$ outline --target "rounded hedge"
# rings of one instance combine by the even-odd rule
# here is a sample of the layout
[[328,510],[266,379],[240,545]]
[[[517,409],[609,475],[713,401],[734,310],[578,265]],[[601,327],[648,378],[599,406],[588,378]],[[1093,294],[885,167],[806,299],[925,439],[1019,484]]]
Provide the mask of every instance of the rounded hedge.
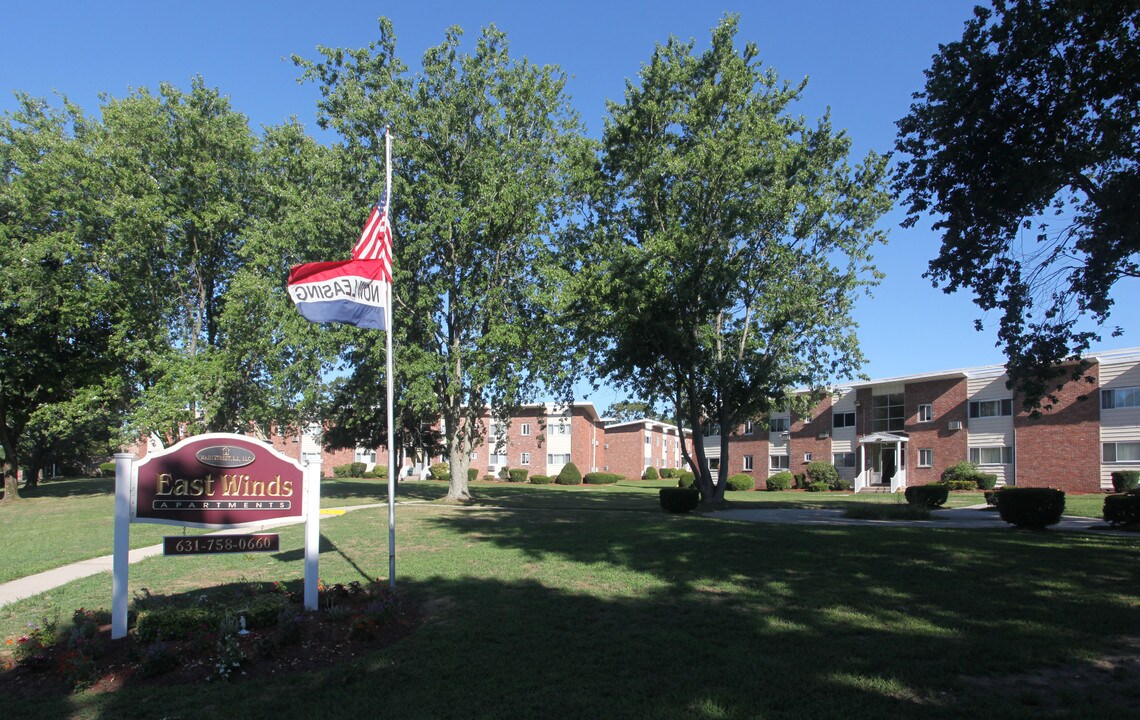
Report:
[[940,479],[944,482],[959,480],[973,480],[980,473],[977,465],[972,462],[963,460],[951,465],[942,471]]
[[816,482],[810,482],[803,489],[808,492],[823,492],[829,490],[830,486],[825,482],[820,481]]
[[750,475],[742,473],[731,475],[727,480],[727,490],[732,491],[750,491],[755,489],[755,479]]
[[807,481],[812,484],[822,482],[826,484],[831,488],[839,478],[838,473],[834,466],[830,463],[825,461],[812,461],[805,468],[807,477],[811,479]]
[[1007,487],[996,493],[996,504],[1000,515],[1003,520],[1020,528],[1043,529],[1060,521],[1065,505],[1065,492],[1050,488],[1021,488]]
[[657,480],[660,476],[656,468],[651,465],[647,468],[646,468],[642,477],[646,480]]
[[508,473],[508,481],[512,483],[525,483],[527,480],[529,472],[527,469],[510,469]]
[[975,476],[975,480],[977,484],[977,488],[984,491],[992,491],[996,486],[998,476],[995,474],[978,472]]
[[433,463],[429,469],[429,474],[432,479],[441,481],[448,480],[450,477],[449,463]]
[[781,471],[771,476],[766,479],[766,489],[769,491],[779,491],[788,490],[792,487],[794,480],[792,474],[788,471]]
[[115,461],[111,461],[107,462],[101,463],[97,466],[102,474],[114,475],[116,472],[116,465]]
[[1103,516],[1104,520],[1114,525],[1140,525],[1140,494],[1130,493],[1118,495],[1110,495],[1105,498],[1103,509]]
[[1113,488],[1116,493],[1121,493],[1130,491],[1136,489],[1140,486],[1140,471],[1132,470],[1122,470],[1120,471],[1113,471],[1111,474]]
[[659,493],[660,504],[665,511],[676,513],[684,513],[689,512],[697,507],[701,496],[696,488],[661,488]]
[[595,485],[616,483],[623,479],[623,476],[617,474],[604,472],[591,472],[582,477],[585,484],[595,484]]
[[565,465],[559,473],[556,479],[556,483],[562,485],[579,485],[582,481],[582,475],[574,463],[570,462]]
[[941,507],[948,500],[949,490],[946,484],[940,483],[932,483],[932,484],[907,487],[904,492],[905,499],[909,505],[926,508],[932,508]]
[[550,484],[554,482],[554,478],[550,476],[546,475],[532,475],[529,479],[530,483],[538,485]]
[[[475,482],[479,477],[479,470],[476,468],[468,468],[467,474],[468,482]],[[485,476],[490,478],[490,475]]]
[[689,471],[682,471],[676,475],[678,482],[678,488],[692,488],[695,482],[695,475]]
[[839,478],[831,486],[834,491],[850,491],[853,487],[853,483],[851,480],[843,478]]

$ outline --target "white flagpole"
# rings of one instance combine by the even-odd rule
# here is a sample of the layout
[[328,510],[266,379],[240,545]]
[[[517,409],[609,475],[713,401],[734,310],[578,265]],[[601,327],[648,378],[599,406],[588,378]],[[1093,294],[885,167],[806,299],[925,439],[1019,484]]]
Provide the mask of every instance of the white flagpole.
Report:
[[[395,590],[395,493],[396,473],[394,419],[394,367],[392,338],[393,328],[392,321],[393,317],[392,288],[395,278],[391,276],[387,288],[387,300],[385,310],[387,374],[388,471],[388,529],[389,551],[389,588]],[[392,224],[391,179],[392,175],[391,162],[391,139],[390,130],[387,126],[385,130],[386,148],[386,172],[387,220],[391,229]],[[394,276],[394,249],[392,249],[392,272]]]

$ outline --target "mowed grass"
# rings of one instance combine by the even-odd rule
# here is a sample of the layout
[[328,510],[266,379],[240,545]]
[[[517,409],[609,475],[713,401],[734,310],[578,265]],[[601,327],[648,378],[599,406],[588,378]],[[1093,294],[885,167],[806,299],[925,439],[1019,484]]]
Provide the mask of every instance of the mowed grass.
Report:
[[[1036,670],[1066,677],[1140,634],[1140,538],[1128,535],[878,527],[804,527],[736,522],[661,513],[652,486],[574,488],[476,485],[482,505],[460,508],[433,502],[445,493],[444,483],[404,482],[400,500],[422,500],[397,509],[397,588],[424,608],[426,622],[411,638],[332,670],[253,682],[141,688],[48,701],[0,697],[7,716],[26,718],[290,718],[335,716],[421,718],[1029,718],[1033,717],[1120,718],[1140,699],[1140,682],[1134,673],[1102,673],[1111,693],[1084,683],[1047,692],[1018,678]],[[152,558],[131,567],[130,589],[197,594],[235,582],[301,578],[301,527],[281,528],[282,552],[270,555]],[[371,579],[387,575],[387,509],[362,509],[322,521],[321,577],[329,583]],[[110,605],[111,579],[103,574],[0,609],[0,638],[10,637],[43,615]],[[369,486],[346,484],[360,502],[368,501]]]

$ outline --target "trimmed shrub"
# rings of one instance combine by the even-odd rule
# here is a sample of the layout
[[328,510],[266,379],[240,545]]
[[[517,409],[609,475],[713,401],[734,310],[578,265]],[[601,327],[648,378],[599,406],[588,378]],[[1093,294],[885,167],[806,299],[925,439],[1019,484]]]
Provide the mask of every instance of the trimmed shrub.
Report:
[[802,489],[806,489],[805,473],[794,473],[795,487]]
[[834,466],[830,463],[825,461],[814,461],[807,464],[805,471],[810,483],[824,482],[830,488],[834,487],[834,483],[839,479],[838,473]]
[[246,605],[233,613],[239,616],[244,616],[246,620],[246,626],[249,630],[271,627],[277,624],[279,618],[289,605],[288,597],[278,594],[265,594],[252,597]]
[[1105,498],[1103,509],[1103,516],[1104,520],[1114,525],[1140,525],[1140,494],[1130,493],[1118,495],[1110,495]]
[[984,496],[986,504],[990,506],[996,507],[996,496],[998,492],[997,490],[990,490],[984,492]]
[[116,464],[113,460],[108,462],[100,463],[98,467],[101,474],[114,476],[116,472]]
[[577,485],[581,484],[582,478],[581,473],[574,463],[570,462],[565,465],[559,473],[556,479],[556,483],[563,485]]
[[514,483],[524,483],[527,481],[529,470],[524,468],[522,469],[511,469],[508,474],[508,481]]
[[996,483],[998,478],[996,474],[978,472],[975,478],[978,489],[985,491],[991,491],[996,487]]
[[960,480],[968,480],[973,481],[975,477],[979,474],[979,470],[976,464],[964,460],[956,463],[946,468],[941,474],[940,479],[944,482]]
[[695,474],[689,471],[681,471],[676,476],[678,480],[678,488],[690,488],[694,486],[695,480]]
[[443,481],[449,480],[450,474],[449,463],[438,463],[432,464],[429,469],[429,474],[432,479]]
[[139,611],[136,626],[137,637],[144,642],[154,642],[158,640],[182,640],[216,630],[218,625],[219,619],[217,610],[204,607],[162,607],[152,610]]
[[554,482],[554,478],[550,476],[546,475],[532,475],[529,479],[531,484],[541,485],[546,484],[550,484]]
[[731,475],[727,480],[727,490],[732,491],[750,491],[755,489],[755,479],[750,475],[742,473]]
[[684,513],[689,512],[698,506],[700,498],[699,490],[693,488],[678,487],[680,488],[661,488],[659,492],[660,504],[665,511],[676,513]]
[[645,471],[643,475],[643,479],[648,480],[657,480],[660,476],[656,468],[650,465]]
[[949,491],[946,485],[942,483],[934,483],[926,485],[913,486],[905,489],[904,494],[908,504],[916,507],[929,508],[941,507],[948,498]]
[[944,481],[935,484],[941,485],[946,487],[948,491],[973,491],[978,489],[978,483],[974,478],[968,479],[959,479]]
[[[479,470],[476,468],[469,468],[467,472],[467,476],[468,482],[475,482],[479,477]],[[486,475],[484,479],[494,479],[490,475]]]
[[498,479],[505,480],[503,481],[509,480],[509,467],[504,465],[498,472],[497,475]]
[[662,468],[659,473],[660,478],[667,479],[671,479],[676,477],[676,473],[680,470],[672,468]]
[[788,490],[792,487],[793,481],[793,477],[791,473],[787,471],[781,471],[771,476],[766,479],[766,489],[770,491],[777,491]]
[[1112,483],[1115,493],[1122,493],[1137,489],[1140,484],[1140,471],[1132,470],[1121,470],[1111,472]]
[[603,472],[592,472],[586,474],[583,478],[583,483],[596,485],[605,484],[612,484],[618,482],[624,478],[618,474]]
[[830,489],[828,483],[820,481],[821,482],[811,482],[804,487],[804,490],[808,492],[824,492]]
[[349,477],[356,478],[363,477],[367,467],[366,463],[358,462],[354,462],[333,467],[334,477]]
[[853,487],[853,483],[851,480],[843,478],[839,478],[832,485],[832,490],[839,491],[850,491]]
[[360,476],[364,479],[375,479],[378,477],[376,473],[372,471],[366,471]]
[[386,464],[384,465],[376,465],[371,472],[375,475],[376,478],[387,479],[388,477],[388,468]]
[[1020,528],[1043,529],[1058,522],[1063,514],[1065,503],[1065,492],[1050,488],[1026,488],[1006,487],[996,494],[998,512],[1003,520]]

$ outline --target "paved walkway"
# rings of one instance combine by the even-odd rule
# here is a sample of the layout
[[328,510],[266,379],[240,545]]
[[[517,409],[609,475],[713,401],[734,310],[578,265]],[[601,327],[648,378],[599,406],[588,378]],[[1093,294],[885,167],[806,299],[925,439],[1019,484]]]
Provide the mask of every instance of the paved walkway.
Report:
[[[1002,521],[995,510],[981,504],[962,508],[934,510],[930,521],[864,520],[844,517],[842,510],[820,509],[735,509],[706,513],[705,517],[720,519],[770,523],[785,523],[807,525],[874,525],[942,528],[1013,529],[1010,525]],[[68,565],[5,583],[0,584],[0,607],[85,577],[112,570],[113,556],[107,555]],[[1052,526],[1051,530],[1117,533],[1100,519],[1064,516],[1059,524]],[[163,552],[162,544],[131,550],[129,556],[130,564]],[[367,508],[386,507],[386,502],[323,510],[322,514],[330,515]],[[272,527],[296,523],[295,519],[267,523],[262,527]],[[248,527],[237,530],[225,530],[215,534],[255,532]]]

